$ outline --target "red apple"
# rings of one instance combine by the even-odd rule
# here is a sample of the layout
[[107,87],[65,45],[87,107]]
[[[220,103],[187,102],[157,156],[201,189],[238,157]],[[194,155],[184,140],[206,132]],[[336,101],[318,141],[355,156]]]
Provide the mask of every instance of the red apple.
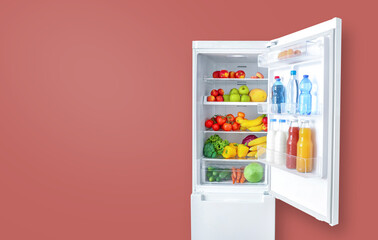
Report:
[[213,78],[219,78],[219,75],[220,71],[217,71],[213,72]]
[[229,73],[229,78],[235,78],[235,72],[231,71]]
[[207,100],[208,102],[212,102],[216,100],[215,96],[211,96],[213,95],[209,96],[208,95]]
[[235,75],[236,78],[245,78],[245,72],[241,70],[240,70],[236,72]]
[[251,76],[252,79],[257,79],[259,77],[255,76]]
[[223,97],[219,95],[219,96],[216,97],[216,101],[221,102],[225,101],[224,100]]
[[261,79],[264,78],[264,75],[259,72],[258,73],[257,71],[256,76]]
[[230,73],[226,70],[221,70],[219,74],[219,77],[222,78],[228,78],[229,74]]
[[215,97],[219,95],[218,91],[215,89],[214,88],[211,92],[211,95]]
[[218,91],[219,95],[223,96],[224,94],[224,90],[222,89],[218,89]]

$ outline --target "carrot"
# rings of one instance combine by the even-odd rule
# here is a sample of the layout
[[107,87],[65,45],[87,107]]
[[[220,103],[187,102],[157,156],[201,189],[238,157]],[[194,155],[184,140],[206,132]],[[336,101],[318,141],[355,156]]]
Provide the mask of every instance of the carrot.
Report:
[[239,183],[240,183],[241,176],[242,174],[241,169],[237,169],[237,177],[236,182]]
[[232,167],[232,173],[231,177],[232,177],[233,184],[235,184],[236,176],[236,171],[234,167]]
[[241,167],[240,170],[242,171],[241,180],[240,178],[240,183],[244,183],[246,179],[245,180],[244,171],[244,167]]
[[244,173],[243,171],[241,178],[240,183],[244,183],[246,179],[245,180]]

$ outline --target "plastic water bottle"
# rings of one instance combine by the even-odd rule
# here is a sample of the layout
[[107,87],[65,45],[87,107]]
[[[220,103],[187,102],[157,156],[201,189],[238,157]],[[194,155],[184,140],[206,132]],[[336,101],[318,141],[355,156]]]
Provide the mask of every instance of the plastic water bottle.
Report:
[[275,76],[275,83],[273,84],[272,91],[272,104],[273,102],[272,108],[272,112],[275,113],[281,113],[281,103],[285,103],[285,90],[284,85],[283,85],[279,76]]
[[301,92],[299,96],[299,113],[302,115],[309,115],[311,114],[312,106],[312,99],[310,91],[311,91],[312,86],[311,82],[308,78],[308,75],[303,75],[303,78],[299,86],[299,88]]
[[275,141],[274,146],[275,150],[274,155],[274,163],[278,165],[284,165],[286,162],[286,156],[287,136],[287,129],[286,120],[282,119],[280,119],[279,122],[279,128],[275,135]]
[[270,163],[274,163],[274,148],[276,129],[276,119],[270,119],[269,128],[267,135],[266,157],[266,161]]
[[297,112],[298,96],[298,82],[296,78],[296,71],[294,70],[291,71],[291,76],[286,88],[287,95],[286,100],[286,107],[287,113],[291,114],[295,114]]

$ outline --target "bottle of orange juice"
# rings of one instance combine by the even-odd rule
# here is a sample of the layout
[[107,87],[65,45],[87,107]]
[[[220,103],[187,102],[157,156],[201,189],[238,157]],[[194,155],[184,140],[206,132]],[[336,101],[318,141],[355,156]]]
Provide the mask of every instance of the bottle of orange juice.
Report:
[[313,167],[313,145],[311,137],[311,129],[309,126],[309,122],[305,120],[306,121],[302,121],[302,125],[299,132],[299,139],[297,145],[297,153],[296,168],[298,172],[307,173],[312,171]]

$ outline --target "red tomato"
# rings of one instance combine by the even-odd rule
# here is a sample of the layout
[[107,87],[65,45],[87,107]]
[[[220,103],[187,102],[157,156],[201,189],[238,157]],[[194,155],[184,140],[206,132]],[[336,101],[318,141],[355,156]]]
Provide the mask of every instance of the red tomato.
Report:
[[264,117],[262,120],[263,123],[266,124],[268,123],[267,117]]
[[205,127],[207,128],[211,128],[214,123],[211,119],[207,120],[205,123]]
[[216,122],[221,126],[222,125],[226,122],[226,118],[223,116],[217,116],[216,118]]
[[218,131],[220,128],[219,124],[216,123],[212,125],[212,129],[215,131]]
[[240,128],[240,124],[239,124],[236,122],[235,121],[232,125],[232,130],[235,131],[239,130]]
[[226,117],[228,122],[230,123],[235,121],[235,117],[231,114],[228,114]]
[[225,131],[231,131],[232,129],[232,125],[229,123],[225,123],[222,125],[222,129]]

